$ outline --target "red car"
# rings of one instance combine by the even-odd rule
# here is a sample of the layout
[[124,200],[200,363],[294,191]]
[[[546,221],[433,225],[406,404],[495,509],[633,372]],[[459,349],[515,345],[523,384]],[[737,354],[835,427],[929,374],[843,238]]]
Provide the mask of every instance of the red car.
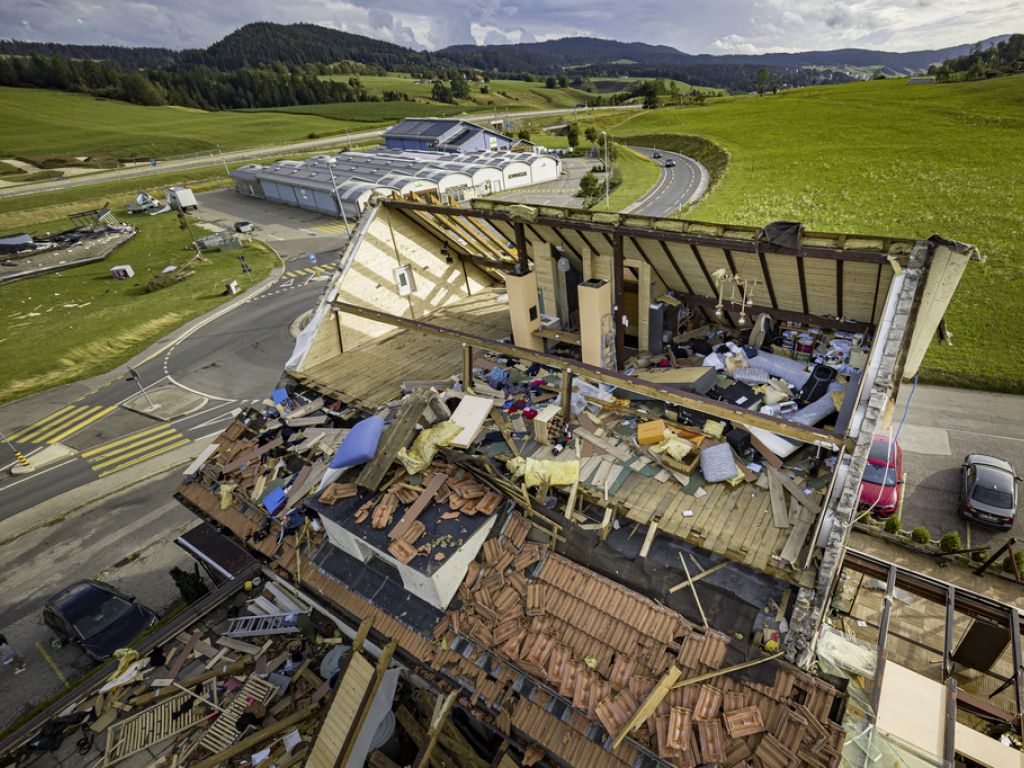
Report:
[[883,519],[893,516],[899,507],[903,472],[902,467],[902,451],[898,443],[883,435],[877,435],[872,442],[860,487],[859,506],[861,510],[870,510],[874,517]]

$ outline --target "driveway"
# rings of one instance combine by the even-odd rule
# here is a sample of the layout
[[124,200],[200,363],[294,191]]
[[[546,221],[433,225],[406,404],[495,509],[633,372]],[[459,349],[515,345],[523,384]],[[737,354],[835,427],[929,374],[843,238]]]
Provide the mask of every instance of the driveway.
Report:
[[577,196],[581,179],[598,162],[592,158],[562,158],[563,173],[557,178],[551,181],[515,189],[505,190],[494,195],[489,199],[532,205],[540,205],[560,207],[582,208],[582,198]]
[[1005,542],[1009,535],[1024,541],[1024,516],[1019,513],[1011,532],[1001,532],[966,524],[956,513],[960,467],[965,456],[970,453],[985,453],[1008,460],[1019,472],[1024,466],[1024,397],[1010,395],[919,385],[912,394],[912,385],[903,383],[893,418],[894,427],[898,426],[909,398],[910,404],[906,422],[898,438],[904,450],[904,468],[907,479],[902,527],[907,530],[924,525],[936,540],[949,531],[958,531],[964,546],[990,546],[993,550]]

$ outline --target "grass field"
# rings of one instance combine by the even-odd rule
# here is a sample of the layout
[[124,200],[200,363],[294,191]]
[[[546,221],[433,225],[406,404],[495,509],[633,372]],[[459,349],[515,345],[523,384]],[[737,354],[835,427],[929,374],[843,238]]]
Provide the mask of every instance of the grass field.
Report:
[[[310,115],[355,123],[380,123],[397,121],[407,117],[446,117],[480,110],[471,106],[460,106],[412,101],[386,102],[344,102],[325,104],[282,107],[267,111]],[[360,125],[359,129],[365,129],[367,125]]]
[[[55,158],[72,158],[79,156],[128,158],[168,157],[215,149],[218,144],[225,150],[302,140],[312,133],[327,135],[342,133],[348,125],[336,119],[276,112],[207,112],[176,107],[146,107],[77,94],[35,89],[0,87],[0,157],[24,158],[36,164]],[[349,127],[365,127],[364,123],[352,122]]]
[[[0,401],[8,401],[113,369],[177,327],[225,301],[224,284],[235,278],[243,288],[249,284],[239,268],[238,253],[244,253],[257,283],[267,276],[278,260],[268,248],[254,243],[242,251],[208,254],[208,263],[198,264],[192,278],[149,295],[143,290],[151,277],[170,264],[183,264],[194,253],[173,215],[128,218],[140,229],[135,238],[101,262],[0,286],[3,330],[0,336]],[[129,264],[135,269],[135,278],[119,282],[108,275],[111,264]],[[35,229],[67,229],[67,221],[54,221],[50,226],[39,224]]]
[[1019,318],[1024,316],[1024,277],[1019,252],[1024,233],[1024,177],[1019,160],[1024,153],[1024,74],[977,82],[913,87],[898,79],[786,91],[775,96],[723,98],[703,108],[663,109],[636,114],[618,123],[614,135],[626,138],[656,134],[694,134],[713,140],[730,154],[729,166],[715,190],[686,217],[759,226],[775,220],[796,220],[818,230],[926,238],[935,233],[977,245],[989,261],[970,265],[946,316],[954,346],[932,346],[921,372],[925,381],[1024,393],[1024,347],[1017,343]]
[[[595,96],[584,91],[571,88],[546,89],[544,82],[494,79],[487,83],[469,82],[470,97],[459,102],[461,109],[490,106],[537,109],[571,107],[575,104],[582,104]],[[360,76],[360,80],[369,93],[379,96],[386,90],[403,92],[416,99],[429,100],[431,96],[432,84],[419,82],[405,74],[395,73],[387,76]],[[324,76],[328,79],[348,81],[349,75]],[[481,93],[481,86],[487,86],[488,93]]]
[[[622,182],[610,193],[607,205],[602,201],[596,204],[592,210],[605,210],[618,211],[633,203],[657,182],[661,172],[659,165],[650,159],[619,144],[616,162],[622,175]],[[615,145],[610,144],[610,149]]]

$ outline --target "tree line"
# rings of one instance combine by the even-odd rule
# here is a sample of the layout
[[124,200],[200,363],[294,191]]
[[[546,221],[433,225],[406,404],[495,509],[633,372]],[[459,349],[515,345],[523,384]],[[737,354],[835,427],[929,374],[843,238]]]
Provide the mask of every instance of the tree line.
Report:
[[940,82],[956,78],[975,79],[1013,73],[1024,72],[1024,34],[1012,34],[1008,39],[988,48],[983,49],[977,45],[967,55],[947,60],[940,65],[929,67],[929,74],[935,75]]
[[103,62],[34,55],[27,57],[0,57],[0,86],[31,87],[77,92],[146,106],[175,105],[209,110],[255,108],[375,100],[360,83],[358,76],[352,76],[346,81],[323,80],[307,68],[287,66],[280,64],[223,72],[203,66],[181,70],[143,69],[124,71]]

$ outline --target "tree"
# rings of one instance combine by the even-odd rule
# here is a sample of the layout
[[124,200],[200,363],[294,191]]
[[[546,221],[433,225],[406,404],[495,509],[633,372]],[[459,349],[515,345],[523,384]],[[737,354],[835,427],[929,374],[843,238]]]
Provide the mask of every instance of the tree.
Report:
[[469,87],[465,78],[460,75],[455,75],[450,80],[450,88],[453,99],[464,99],[469,98]]
[[557,88],[557,79],[553,76],[547,76],[545,83],[545,87],[550,89]]
[[980,60],[976,60],[967,71],[967,80],[977,80],[985,78],[985,68]]
[[451,89],[442,81],[439,80],[434,82],[431,92],[431,96],[432,100],[444,103],[453,103],[454,101]]
[[601,183],[593,172],[588,172],[581,178],[579,190],[579,196],[589,201],[598,198],[603,192],[603,187]]
[[598,139],[598,132],[595,126],[591,125],[587,126],[584,132],[584,136],[589,143],[594,144]]
[[529,129],[525,128],[521,128],[516,134],[518,138],[529,141],[531,135]]
[[567,129],[567,142],[570,148],[575,149],[579,143],[579,128],[577,123],[570,123]]
[[756,89],[759,96],[764,95],[768,80],[768,69],[763,67],[758,70],[756,77]]

